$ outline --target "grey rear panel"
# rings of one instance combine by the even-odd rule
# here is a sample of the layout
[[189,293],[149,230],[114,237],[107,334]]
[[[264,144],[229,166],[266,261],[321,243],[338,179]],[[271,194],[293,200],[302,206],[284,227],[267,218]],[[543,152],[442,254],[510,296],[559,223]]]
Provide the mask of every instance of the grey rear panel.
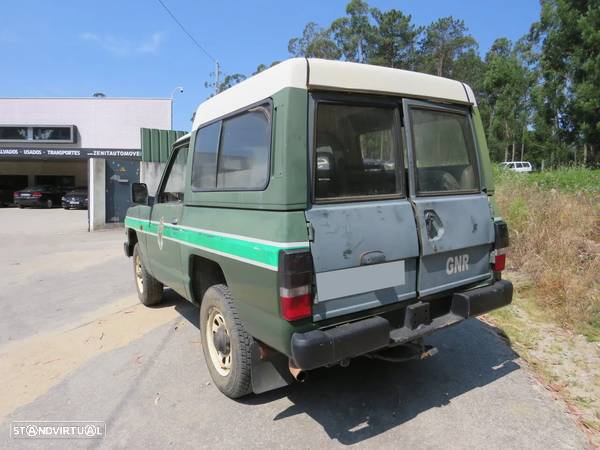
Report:
[[[306,212],[307,221],[313,226],[314,237],[311,247],[316,274],[317,288],[313,310],[314,320],[321,320],[409,299],[416,296],[416,271],[419,252],[415,221],[411,204],[405,199],[381,201],[344,203],[335,205],[315,205]],[[383,257],[373,264],[366,264],[364,255],[376,254]]]
[[[415,199],[415,207],[418,217],[419,229],[422,239],[422,253],[418,284],[418,290],[421,297],[488,278],[491,274],[490,270],[490,253],[494,235],[493,220],[486,194],[470,195],[432,197]],[[436,226],[436,236],[429,236],[425,217],[435,214]]]
[[[409,130],[406,135],[408,149],[410,190],[421,241],[421,256],[419,262],[417,287],[419,298],[487,279],[491,276],[490,254],[494,237],[493,216],[486,193],[479,190],[481,183],[476,138],[471,125],[470,113],[464,108],[413,100],[403,100],[405,125]],[[458,136],[463,138],[465,155],[469,157],[471,170],[465,178],[470,184],[462,185],[465,169],[461,175],[452,171],[466,167],[449,161],[446,166],[429,167],[421,161],[422,168],[418,166],[414,135],[416,128],[410,113],[413,108],[421,111],[460,118],[468,125]],[[456,142],[451,147],[445,140],[440,130],[436,140],[420,131],[421,159],[433,154],[450,159],[450,149],[457,149]],[[427,180],[427,173],[435,186],[417,185],[417,176],[421,182]],[[455,186],[443,186],[448,179],[454,180]],[[472,193],[459,191],[471,189]],[[440,154],[440,148],[447,152]],[[418,196],[419,189],[424,191]]]

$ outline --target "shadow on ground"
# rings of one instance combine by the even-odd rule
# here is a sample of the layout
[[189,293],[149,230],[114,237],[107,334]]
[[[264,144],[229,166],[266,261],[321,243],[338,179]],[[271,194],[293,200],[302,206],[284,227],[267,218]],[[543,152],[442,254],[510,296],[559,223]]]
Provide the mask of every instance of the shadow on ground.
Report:
[[[286,397],[293,403],[276,414],[272,420],[277,421],[304,413],[319,423],[330,437],[345,445],[356,444],[394,428],[433,408],[441,407],[467,392],[487,385],[519,368],[515,360],[519,357],[497,334],[493,328],[481,321],[472,319],[454,327],[442,331],[428,338],[427,343],[438,347],[439,353],[431,359],[401,363],[392,363],[364,358],[354,359],[348,368],[339,367],[318,369],[310,372],[306,382],[260,395],[252,395],[238,401],[250,407],[267,403]],[[177,311],[198,329],[198,309],[188,302],[179,299],[176,293],[166,294]]]

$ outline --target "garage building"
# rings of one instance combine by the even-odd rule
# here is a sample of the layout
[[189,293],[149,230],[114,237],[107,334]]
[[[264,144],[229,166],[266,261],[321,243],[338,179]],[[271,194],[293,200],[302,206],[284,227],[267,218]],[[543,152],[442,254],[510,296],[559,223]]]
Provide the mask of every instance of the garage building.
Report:
[[100,96],[87,98],[0,98],[0,188],[10,191],[36,185],[54,185],[65,189],[69,187],[87,187],[89,204],[88,227],[90,231],[104,227],[108,224],[122,222],[126,211],[130,204],[130,185],[140,179],[141,129],[146,128],[167,130],[171,128],[172,99],[126,98],[113,98]]

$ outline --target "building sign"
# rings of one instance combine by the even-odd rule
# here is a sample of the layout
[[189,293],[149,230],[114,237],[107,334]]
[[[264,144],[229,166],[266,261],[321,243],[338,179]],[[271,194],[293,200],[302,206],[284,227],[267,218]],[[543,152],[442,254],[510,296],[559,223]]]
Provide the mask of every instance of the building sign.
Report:
[[40,160],[51,160],[55,159],[60,160],[83,159],[95,158],[118,159],[139,159],[141,154],[140,149],[105,149],[83,148],[43,148],[0,148],[0,159],[12,159],[25,160],[29,159]]

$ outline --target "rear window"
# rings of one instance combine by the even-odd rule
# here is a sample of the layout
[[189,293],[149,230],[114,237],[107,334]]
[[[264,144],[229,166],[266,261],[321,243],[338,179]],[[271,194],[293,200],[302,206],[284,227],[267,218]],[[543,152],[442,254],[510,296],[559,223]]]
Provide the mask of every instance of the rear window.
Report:
[[474,142],[467,115],[439,110],[410,108],[412,128],[413,144],[415,154],[417,175],[417,191],[422,194],[429,194],[468,191],[476,191],[479,185],[477,177]]
[[266,187],[269,175],[269,162],[271,137],[270,116],[270,108],[267,105],[251,109],[251,110],[238,116],[223,121],[218,162],[217,189],[261,190]]
[[398,152],[394,128],[395,109],[376,106],[361,106],[319,103],[316,112],[315,141],[315,198],[320,199],[328,199],[393,195],[399,193],[396,172],[397,156]]

